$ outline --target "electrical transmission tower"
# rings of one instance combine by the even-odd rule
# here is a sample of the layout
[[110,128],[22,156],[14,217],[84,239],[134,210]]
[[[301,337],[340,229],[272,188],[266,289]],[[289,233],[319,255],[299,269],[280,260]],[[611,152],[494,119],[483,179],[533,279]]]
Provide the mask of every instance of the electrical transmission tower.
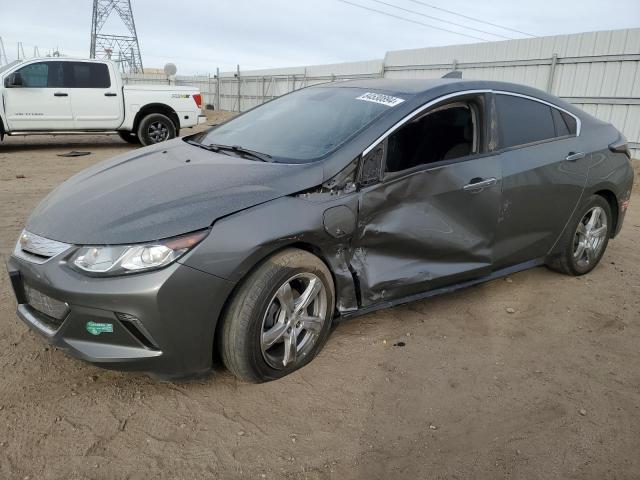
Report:
[[2,37],[0,37],[0,66],[4,65],[9,63],[7,57],[3,41],[2,42]]
[[[143,73],[143,67],[137,34],[130,0],[93,0],[93,7],[91,37],[90,57],[101,59],[107,58],[118,62],[123,70],[134,73]],[[115,11],[128,31],[129,35],[102,34],[102,29],[108,19]]]

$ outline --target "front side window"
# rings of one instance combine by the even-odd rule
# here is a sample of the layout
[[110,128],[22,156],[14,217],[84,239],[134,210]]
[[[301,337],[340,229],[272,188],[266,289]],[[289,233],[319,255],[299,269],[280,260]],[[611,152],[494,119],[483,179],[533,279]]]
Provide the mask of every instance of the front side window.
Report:
[[410,122],[388,137],[387,146],[386,172],[396,172],[412,168],[421,165],[464,157],[478,152],[478,109],[475,104],[467,103],[454,103],[436,108],[423,116]]
[[68,62],[69,73],[68,76],[68,88],[88,88],[105,89],[110,88],[111,84],[109,72],[107,65],[101,63],[79,62]]
[[[275,162],[292,163],[307,163],[324,156],[335,150],[382,115],[391,110],[404,100],[393,96],[369,93],[359,88],[345,87],[311,87],[283,96],[254,109],[218,127],[193,137],[192,141],[207,145],[239,146],[243,148],[270,155]],[[384,101],[380,102],[377,97],[384,97]]]
[[41,62],[28,65],[18,70],[17,73],[20,73],[22,80],[23,88],[55,88],[64,86],[64,78],[62,62]]

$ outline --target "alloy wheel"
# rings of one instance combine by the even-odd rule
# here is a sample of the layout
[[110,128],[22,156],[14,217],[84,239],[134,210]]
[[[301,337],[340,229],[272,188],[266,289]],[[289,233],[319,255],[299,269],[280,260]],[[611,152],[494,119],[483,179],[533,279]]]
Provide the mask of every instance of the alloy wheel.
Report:
[[149,137],[154,143],[158,143],[164,141],[168,138],[169,134],[169,130],[168,126],[161,122],[157,121],[150,124],[147,131]]
[[319,337],[327,318],[327,294],[324,284],[317,275],[310,273],[301,273],[291,277],[280,286],[271,300],[263,318],[261,333],[261,349],[264,360],[273,368],[280,369],[291,366],[300,361],[312,350]]
[[607,216],[603,208],[599,206],[594,206],[585,214],[579,223],[574,236],[574,242],[573,255],[576,265],[581,268],[586,268],[598,259],[604,245],[608,233]]

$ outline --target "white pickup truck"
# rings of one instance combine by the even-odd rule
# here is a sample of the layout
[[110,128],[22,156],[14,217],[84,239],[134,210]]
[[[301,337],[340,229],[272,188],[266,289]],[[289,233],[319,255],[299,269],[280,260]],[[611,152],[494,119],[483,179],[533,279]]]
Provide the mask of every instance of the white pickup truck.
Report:
[[192,127],[205,121],[201,108],[202,99],[199,90],[194,88],[164,85],[123,85],[123,80],[114,63],[106,60],[59,58],[41,58],[15,62],[0,68],[0,141],[7,135],[57,134],[78,133],[118,133],[126,142],[148,145],[177,137],[181,128]]

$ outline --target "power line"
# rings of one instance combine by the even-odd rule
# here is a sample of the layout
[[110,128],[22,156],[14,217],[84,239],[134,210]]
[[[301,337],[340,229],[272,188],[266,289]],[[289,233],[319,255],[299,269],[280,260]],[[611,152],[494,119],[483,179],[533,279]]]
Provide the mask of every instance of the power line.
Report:
[[347,0],[338,0],[339,2],[351,5],[359,8],[377,13],[401,20],[408,22],[443,31],[478,40],[485,42],[487,41],[487,39],[478,37],[471,35],[463,33],[424,23],[419,21],[396,15],[386,12],[354,3]]
[[485,34],[490,35],[496,36],[505,39],[512,39],[514,38],[495,33],[479,29],[465,25],[453,22],[443,19],[425,14],[414,10],[408,9],[392,4],[379,0],[371,0],[371,1],[394,8],[413,14],[432,19],[438,21],[474,31]]
[[449,10],[433,5],[427,3],[420,0],[408,0],[414,3],[422,5],[427,7],[445,12],[454,15],[474,21],[492,26],[506,30],[518,33],[532,37],[537,37],[535,35],[525,32],[496,24],[483,20],[462,14]]

